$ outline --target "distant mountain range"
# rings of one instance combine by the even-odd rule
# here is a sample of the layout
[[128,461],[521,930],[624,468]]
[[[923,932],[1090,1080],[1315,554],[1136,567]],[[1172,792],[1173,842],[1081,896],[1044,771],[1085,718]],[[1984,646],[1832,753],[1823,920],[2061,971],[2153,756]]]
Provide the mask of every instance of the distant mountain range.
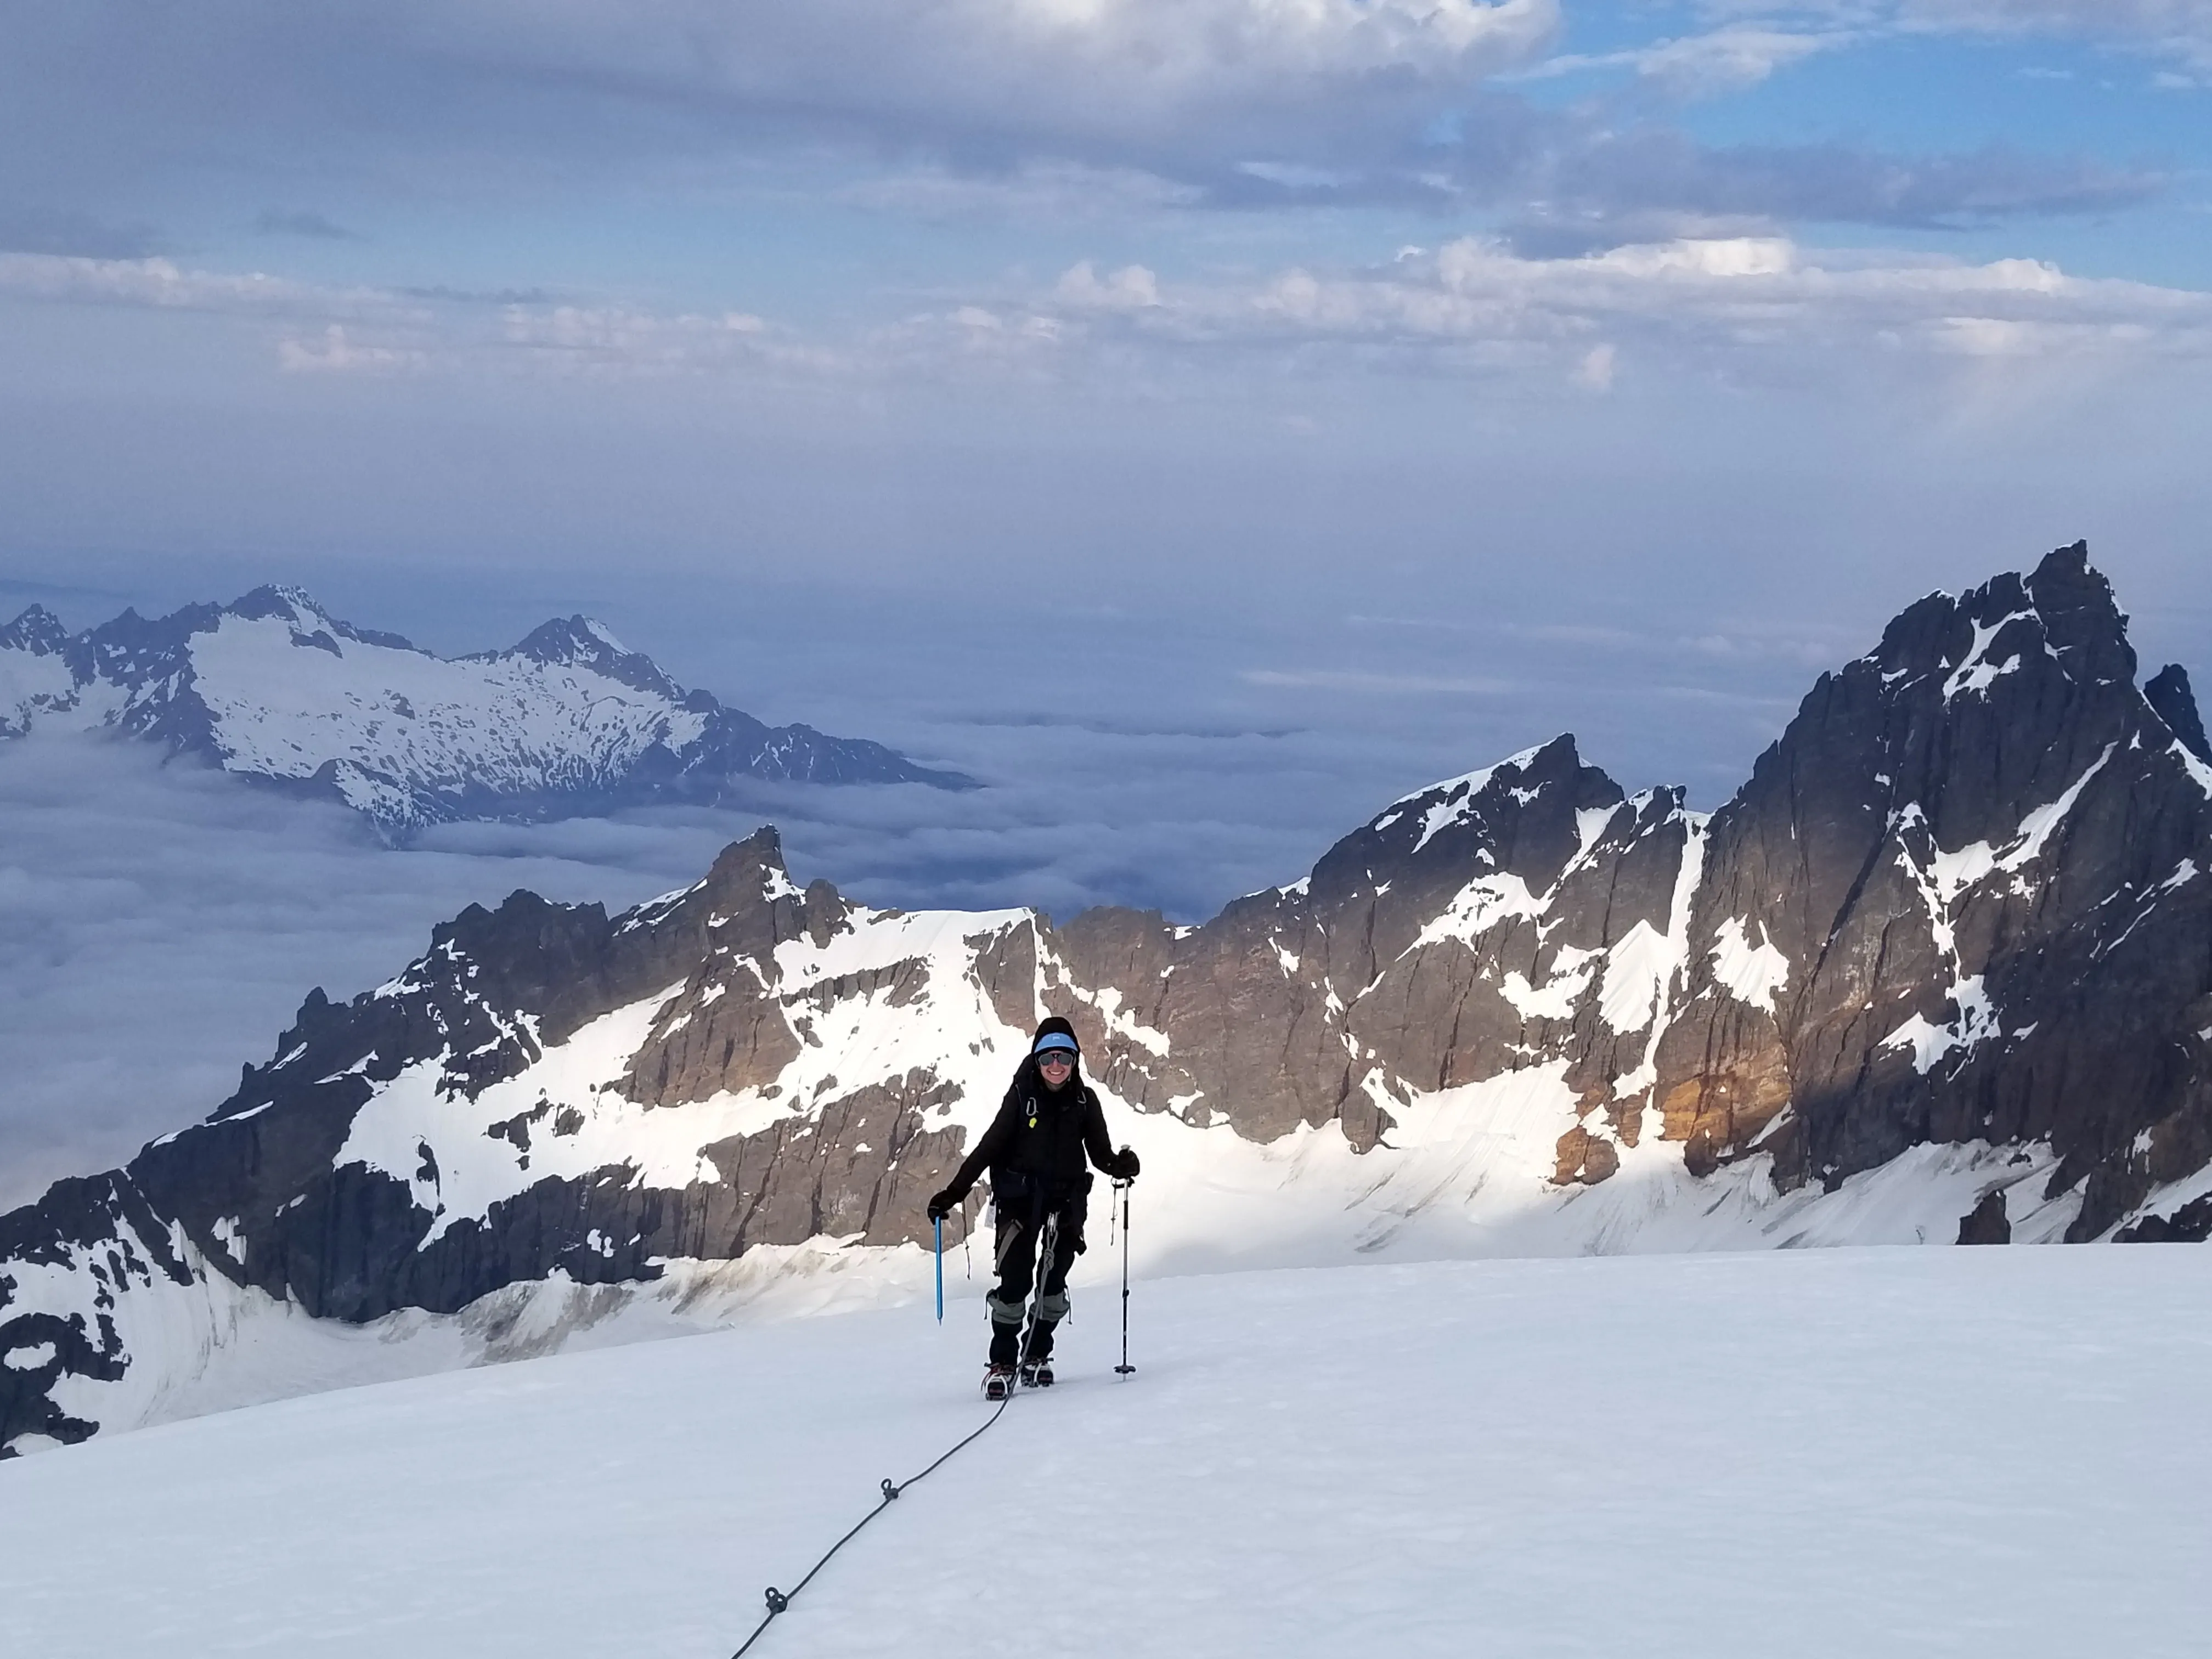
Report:
[[699,690],[688,690],[584,616],[547,622],[512,649],[441,659],[395,635],[362,629],[333,617],[297,587],[263,586],[228,605],[197,605],[150,622],[131,611],[76,635],[35,605],[0,630],[0,737],[23,736],[36,724],[116,729],[212,759],[230,772],[353,805],[396,836],[437,822],[471,818],[533,819],[592,814],[659,801],[717,803],[734,779],[777,779],[824,783],[917,783],[954,790],[975,787],[971,778],[921,767],[879,743],[827,736],[801,724],[773,728]]
[[2171,666],[2140,687],[2122,613],[2080,544],[1960,597],[1931,594],[1897,617],[1873,652],[1821,678],[1733,799],[1707,816],[1666,788],[1628,796],[1565,737],[1395,801],[1333,847],[1302,880],[1238,899],[1200,927],[1110,908],[1077,915],[873,911],[788,878],[772,830],[729,848],[698,885],[615,917],[521,894],[441,926],[420,960],[346,1005],[312,993],[273,1053],[207,1121],[0,1220],[0,1444],[43,1445],[185,1410],[210,1364],[252,1368],[266,1334],[377,1327],[382,1351],[435,1338],[442,1364],[536,1351],[647,1297],[686,1308],[811,1253],[865,1272],[928,1237],[922,1206],[989,1117],[1039,1016],[1070,1017],[1115,1131],[1141,1152],[1147,1245],[1164,1260],[1301,1260],[1881,1243],[2194,1239],[2212,1234],[2212,761],[2184,672]]

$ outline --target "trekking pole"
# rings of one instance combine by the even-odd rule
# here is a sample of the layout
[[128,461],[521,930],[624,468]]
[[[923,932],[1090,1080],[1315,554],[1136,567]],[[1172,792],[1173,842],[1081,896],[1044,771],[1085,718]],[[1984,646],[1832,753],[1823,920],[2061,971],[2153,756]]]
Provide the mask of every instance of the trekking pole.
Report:
[[1128,1195],[1133,1182],[1117,1182],[1121,1198],[1120,1225],[1122,1256],[1121,1316],[1122,1352],[1121,1363],[1115,1367],[1116,1375],[1132,1375],[1136,1368],[1129,1363],[1127,1355],[1129,1282],[1128,1271],[1129,1249]]
[[935,1281],[937,1323],[942,1324],[944,1317],[944,1292],[942,1234],[943,1221],[941,1217],[933,1218],[935,1245]]

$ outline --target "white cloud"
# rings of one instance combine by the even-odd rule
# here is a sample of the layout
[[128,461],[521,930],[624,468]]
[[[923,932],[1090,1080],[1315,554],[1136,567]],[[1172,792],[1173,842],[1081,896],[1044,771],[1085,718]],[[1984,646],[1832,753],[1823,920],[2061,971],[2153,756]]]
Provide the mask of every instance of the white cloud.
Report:
[[773,337],[767,323],[755,313],[732,311],[714,314],[659,313],[629,307],[557,305],[548,307],[514,305],[505,308],[497,348],[486,342],[478,348],[483,356],[518,357],[532,367],[561,374],[623,378],[638,375],[703,374],[732,368],[752,368],[772,363],[821,371],[834,367],[830,356]]
[[1716,16],[1748,15],[1762,19],[1810,17],[1870,31],[2065,37],[2179,60],[2201,73],[2212,72],[2212,0],[1705,0],[1701,9]]
[[64,303],[213,314],[311,325],[283,332],[273,340],[275,363],[285,374],[372,374],[436,369],[467,373],[538,372],[601,377],[703,373],[732,367],[777,368],[817,377],[848,368],[838,355],[781,337],[759,315],[735,309],[710,313],[657,312],[619,304],[585,305],[532,300],[487,307],[470,295],[310,283],[257,273],[241,274],[183,268],[166,258],[117,259],[0,253],[0,296]]
[[[395,76],[446,95],[455,79],[499,88],[480,101],[500,119],[516,89],[535,99],[586,88],[602,98],[789,138],[863,137],[883,154],[962,158],[963,170],[988,172],[1042,163],[1142,170],[1172,178],[1215,173],[1244,161],[1303,163],[1348,153],[1356,162],[1399,150],[1488,76],[1530,59],[1558,28],[1559,0],[811,0],[805,4],[730,4],[722,0],[574,0],[554,7],[521,0],[402,0],[347,9],[325,49],[345,52],[368,73]],[[230,0],[229,9],[250,15],[252,0]]]
[[421,368],[427,361],[420,351],[356,343],[349,335],[345,325],[335,323],[326,325],[319,337],[288,337],[279,343],[279,362],[287,373],[386,374]]
[[1714,96],[1759,84],[1777,72],[1821,53],[1853,45],[1862,38],[1856,32],[1841,28],[1804,33],[1748,23],[1726,26],[1705,33],[1663,40],[1647,46],[1602,54],[1561,54],[1506,78],[1512,79],[1548,78],[1595,69],[1626,68],[1680,97]]
[[1221,108],[1276,103],[1290,88],[1390,76],[1462,85],[1530,50],[1557,26],[1553,0],[818,0],[805,7],[732,7],[704,0],[577,0],[556,10],[514,0],[446,0],[401,8],[405,33],[423,48],[589,67],[652,84],[791,102],[812,95],[830,104],[917,111],[957,102],[971,122],[990,112],[1066,124],[1117,111],[1123,120],[1145,126]]
[[1125,311],[1158,307],[1161,303],[1155,273],[1141,265],[1130,264],[1100,279],[1091,261],[1082,261],[1064,273],[1054,288],[1054,298],[1075,307]]
[[395,293],[368,288],[319,286],[260,273],[228,273],[184,269],[165,258],[115,258],[0,252],[0,293],[43,300],[269,316],[398,316],[413,310]]
[[2212,353],[2212,295],[2122,280],[2080,278],[2042,260],[2002,259],[1980,264],[1896,253],[1844,255],[1805,249],[1782,237],[1734,237],[1632,246],[1571,258],[1528,258],[1480,239],[1459,239],[1431,253],[1407,252],[1377,269],[1322,275],[1300,267],[1243,283],[1150,283],[1146,305],[1107,317],[1095,302],[1068,306],[1071,317],[1181,350],[1287,351],[1324,346],[1403,368],[1419,361],[1496,373],[1559,366],[1583,386],[1609,386],[1621,337],[1632,335],[1685,362],[1854,356],[1875,344],[1923,357]]
[[1586,352],[1576,367],[1573,377],[1577,383],[1596,391],[1603,392],[1611,390],[1615,373],[1617,353],[1611,343],[1601,343]]
[[2047,262],[2013,258],[1978,264],[1896,252],[1842,252],[1808,249],[1781,235],[1680,237],[1568,258],[1527,258],[1492,240],[1466,237],[1364,269],[1291,267],[1247,278],[1170,281],[1142,264],[1106,269],[1085,259],[1031,295],[975,295],[894,322],[811,339],[749,311],[659,312],[629,304],[514,303],[500,307],[179,268],[167,262],[0,255],[0,292],[57,301],[266,318],[287,326],[264,346],[285,373],[618,379],[688,376],[852,389],[1003,374],[1106,383],[1166,362],[1195,373],[1231,356],[1274,356],[1286,369],[1475,374],[1607,390],[1624,348],[1692,368],[1821,362],[1840,371],[1875,344],[1905,360],[2113,359],[2212,352],[2212,295],[2119,279],[2077,277]]

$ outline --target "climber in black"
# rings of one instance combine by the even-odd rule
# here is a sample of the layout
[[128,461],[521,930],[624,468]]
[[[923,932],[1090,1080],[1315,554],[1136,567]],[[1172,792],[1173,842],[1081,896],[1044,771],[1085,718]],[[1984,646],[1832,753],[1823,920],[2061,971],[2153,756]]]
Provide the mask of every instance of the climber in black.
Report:
[[[1042,1021],[995,1117],[945,1188],[929,1200],[928,1215],[939,1221],[957,1206],[988,1169],[996,1218],[995,1256],[999,1282],[986,1298],[993,1332],[984,1387],[987,1397],[1002,1399],[1012,1386],[1018,1364],[1024,1385],[1049,1386],[1054,1328],[1067,1311],[1066,1279],[1075,1256],[1084,1249],[1083,1229],[1091,1181],[1085,1157],[1115,1180],[1133,1181],[1140,1166],[1132,1149],[1113,1150],[1097,1096],[1079,1078],[1079,1047],[1069,1021],[1056,1016]],[[1050,1220],[1056,1220],[1051,1258],[1045,1263],[1036,1317],[1024,1352],[1021,1343],[1025,1310],[1037,1269],[1037,1249]]]

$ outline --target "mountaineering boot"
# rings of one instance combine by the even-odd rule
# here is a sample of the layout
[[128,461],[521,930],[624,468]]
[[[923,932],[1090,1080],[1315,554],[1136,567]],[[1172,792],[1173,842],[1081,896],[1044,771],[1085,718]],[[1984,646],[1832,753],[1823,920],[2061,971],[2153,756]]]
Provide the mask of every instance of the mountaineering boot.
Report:
[[1050,1388],[1055,1380],[1049,1358],[1024,1361],[1020,1370],[1021,1382],[1025,1388]]
[[988,1401],[1000,1401],[1007,1398],[1015,1379],[1015,1369],[1012,1365],[993,1363],[987,1369],[983,1382],[983,1391]]

